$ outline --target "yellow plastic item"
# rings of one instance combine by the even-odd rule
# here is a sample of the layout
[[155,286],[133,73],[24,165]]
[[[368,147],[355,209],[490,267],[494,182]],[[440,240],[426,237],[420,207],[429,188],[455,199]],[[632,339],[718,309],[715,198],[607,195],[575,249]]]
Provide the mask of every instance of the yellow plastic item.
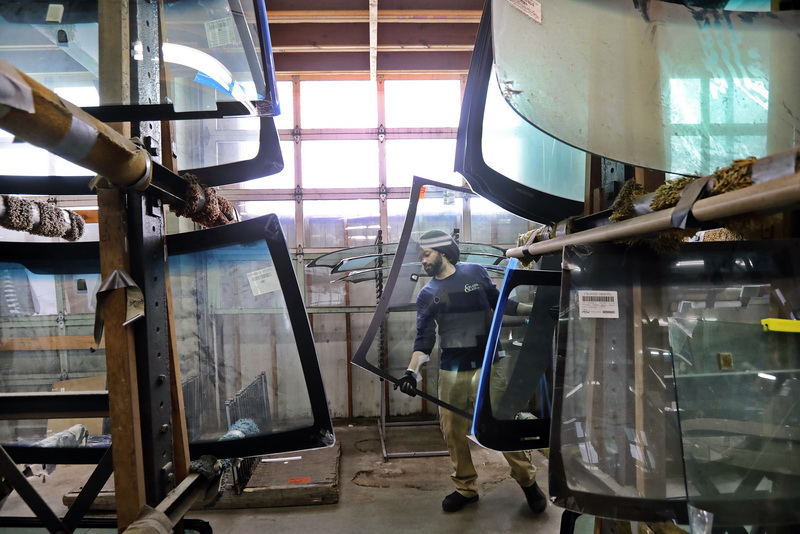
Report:
[[773,318],[768,318],[766,319],[762,319],[761,322],[765,331],[800,333],[800,320],[783,319]]

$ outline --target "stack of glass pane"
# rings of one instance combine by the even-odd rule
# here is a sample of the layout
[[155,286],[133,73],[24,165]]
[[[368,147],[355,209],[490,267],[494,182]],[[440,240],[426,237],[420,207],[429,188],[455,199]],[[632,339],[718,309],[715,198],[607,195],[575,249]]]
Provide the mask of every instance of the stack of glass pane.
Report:
[[[242,457],[330,446],[334,439],[312,333],[277,216],[270,215],[231,225],[169,236],[167,242],[175,331],[191,456],[210,454],[221,458]],[[16,394],[46,392],[106,391],[106,343],[95,344],[94,334],[100,278],[98,244],[89,242],[73,243],[0,243],[0,282],[4,291],[0,295],[0,394],[6,403],[14,403]],[[83,438],[61,443],[60,463],[93,463],[112,441],[107,418],[69,420],[54,418],[0,420],[0,443],[13,456],[36,457],[30,446],[46,447],[46,439],[79,424]],[[243,439],[219,441],[240,420],[246,429]],[[25,412],[24,405],[15,410]]]
[[[800,334],[796,333],[800,294],[796,274],[800,266],[800,241],[701,243],[684,244],[678,252],[658,254],[648,248],[608,245],[570,246],[565,249],[551,450],[551,494],[559,505],[581,513],[631,520],[676,520],[683,523],[698,514],[718,525],[800,524],[800,479],[794,455],[800,438],[800,390],[797,378],[800,371]],[[780,331],[795,326],[795,333]]]

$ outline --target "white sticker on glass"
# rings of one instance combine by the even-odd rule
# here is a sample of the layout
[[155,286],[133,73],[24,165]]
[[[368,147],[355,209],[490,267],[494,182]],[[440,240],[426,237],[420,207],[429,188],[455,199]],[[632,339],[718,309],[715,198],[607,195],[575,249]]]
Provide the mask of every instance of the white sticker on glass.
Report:
[[540,24],[542,23],[542,16],[541,3],[535,0],[509,0],[509,3],[514,7],[532,19],[536,22]]
[[273,267],[269,267],[248,273],[247,276],[253,295],[256,296],[278,290],[280,289],[280,285],[275,268]]
[[616,291],[585,291],[578,291],[579,316],[582,318],[619,318],[619,311],[618,300]]

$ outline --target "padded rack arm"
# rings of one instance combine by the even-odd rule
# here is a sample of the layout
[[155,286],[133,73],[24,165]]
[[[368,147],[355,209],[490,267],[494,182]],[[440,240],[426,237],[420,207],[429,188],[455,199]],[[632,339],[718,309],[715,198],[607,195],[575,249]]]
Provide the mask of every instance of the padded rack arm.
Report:
[[[790,175],[711,197],[698,200],[691,208],[691,215],[698,221],[707,222],[754,212],[775,212],[793,209],[800,200],[800,171]],[[505,252],[508,258],[522,258],[560,251],[564,246],[612,241],[663,231],[672,228],[672,215],[675,207],[649,213],[622,221],[510,249]]]
[[178,175],[152,160],[149,152],[112,128],[76,106],[62,99],[48,88],[40,84],[5,61],[0,60],[0,127],[22,140],[45,149],[67,160],[97,173],[114,185],[142,190],[149,188],[156,191],[161,200],[177,208],[184,206],[189,192],[189,183]]

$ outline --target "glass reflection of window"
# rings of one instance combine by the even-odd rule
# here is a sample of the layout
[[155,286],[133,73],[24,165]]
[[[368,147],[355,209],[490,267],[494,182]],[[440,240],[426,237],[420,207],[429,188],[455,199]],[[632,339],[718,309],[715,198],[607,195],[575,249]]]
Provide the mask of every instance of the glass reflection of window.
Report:
[[280,148],[283,159],[284,165],[283,169],[278,173],[268,176],[262,178],[258,178],[241,183],[241,189],[293,189],[295,182],[294,150],[295,144],[293,141],[280,141]]
[[[731,164],[727,154],[737,154],[741,159],[753,155],[759,157],[766,154],[769,89],[766,81],[753,78],[714,78],[710,79],[694,78],[674,78],[669,81],[668,117],[670,122],[669,141],[670,157],[676,172],[691,174],[696,173],[698,167],[718,168]],[[698,135],[706,131],[708,135]]]
[[174,121],[177,156],[181,168],[199,168],[231,163],[252,159],[259,151],[260,119],[252,117],[202,120],[184,120]]
[[[305,301],[308,307],[353,306],[374,306],[376,299],[376,285],[370,281],[379,275],[377,271],[366,281],[362,283],[354,283],[336,280],[342,277],[344,273],[330,274],[330,270],[320,269],[307,269],[306,274],[306,286]],[[316,329],[319,323],[314,319],[315,339],[319,344],[320,340],[316,335]],[[383,274],[385,280],[387,269]],[[345,324],[342,320],[339,325]]]
[[383,241],[390,243],[395,243],[399,242],[408,208],[408,199],[389,199],[386,201],[388,222],[387,235]]
[[516,182],[553,195],[574,200],[582,201],[584,197],[586,158],[585,153],[567,145],[534,127],[515,112],[502,95],[493,71],[487,91],[482,129],[481,148],[484,161],[490,168]]
[[281,228],[286,240],[290,247],[294,245],[296,227],[295,222],[295,201],[244,201],[237,203],[237,210],[242,220],[246,220],[273,213],[278,217]]
[[370,244],[374,242],[380,227],[379,209],[377,200],[347,200],[335,202],[324,201],[304,201],[305,231],[306,247],[317,248],[342,248]]
[[[330,274],[329,270],[315,269],[310,269],[306,271],[306,290],[305,297],[307,306],[342,306],[347,305],[347,295],[351,285],[344,282],[333,283],[333,278]],[[372,290],[374,296],[374,286]],[[319,343],[319,338],[315,340]]]
[[[95,296],[101,277],[93,272],[61,274],[32,272],[18,263],[0,261],[0,336],[3,346],[0,352],[0,392],[50,391],[57,382],[66,378],[74,379],[101,374],[105,371],[105,354],[102,344],[99,349],[92,349],[90,341],[96,303]],[[45,437],[47,420],[29,421],[4,421],[0,423],[0,443],[15,443],[19,437]],[[64,352],[46,341],[70,341],[72,348]],[[36,338],[41,341],[32,344]]]
[[484,243],[488,243],[510,247],[517,245],[518,236],[527,232],[531,223],[502,209],[488,200],[480,197],[470,198],[471,234],[470,241]]
[[96,301],[96,294],[101,282],[99,275],[92,274],[88,275],[64,275],[62,279],[63,297],[65,301],[65,313],[70,314],[95,313]]
[[217,142],[215,146],[217,161],[225,163],[252,159],[258,153],[259,141],[247,141],[241,140],[239,141],[225,141]]
[[459,230],[459,241],[471,241],[470,236],[464,233],[464,224],[465,200],[460,191],[456,194],[451,190],[444,190],[437,188],[427,187],[418,202],[412,234],[417,235],[430,230],[441,230],[451,234],[455,228]]

